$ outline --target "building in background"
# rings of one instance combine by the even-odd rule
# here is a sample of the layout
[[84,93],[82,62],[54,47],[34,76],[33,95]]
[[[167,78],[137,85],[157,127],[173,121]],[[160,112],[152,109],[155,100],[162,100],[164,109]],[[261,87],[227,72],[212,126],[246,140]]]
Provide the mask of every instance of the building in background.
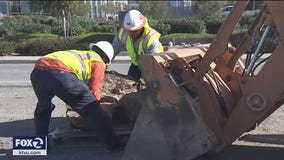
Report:
[[176,18],[187,17],[192,17],[196,16],[196,12],[195,14],[194,9],[195,4],[194,1],[190,0],[175,0],[173,1],[169,0],[169,9],[168,18],[172,18],[172,19]]
[[105,5],[109,3],[111,3],[115,6],[117,6],[122,10],[128,5],[128,1],[126,0],[127,1],[118,0],[120,1],[106,0],[90,0],[92,1],[87,1],[90,3],[91,9],[90,17],[93,18],[99,18],[97,17],[106,18],[112,16],[118,13],[108,13],[104,8]]
[[[86,0],[81,2],[89,3],[91,7],[90,15],[89,13],[90,18],[105,18],[110,17],[117,16],[117,13],[115,13],[107,12],[104,8],[105,4],[111,3],[115,5],[115,6],[119,6],[121,11],[125,10],[125,8],[132,9],[138,9],[139,11],[139,5],[138,0]],[[194,7],[195,3],[194,2],[196,1],[188,0],[168,0],[169,10],[169,18],[178,18],[182,17],[193,16],[195,15],[193,7]],[[0,0],[0,14],[7,15],[23,14],[27,14],[31,13],[29,6],[30,0],[5,0],[7,1]]]
[[[10,15],[23,14],[27,14],[31,13],[31,11],[29,7],[30,0],[9,0],[3,1],[4,0],[0,1],[0,13],[2,13],[4,15]],[[87,0],[81,2],[89,3],[91,7],[91,11],[90,15],[92,18],[101,17],[105,18],[106,17],[110,15],[108,14],[116,14],[114,13],[108,13],[105,11],[103,6],[107,4],[107,3],[111,3],[115,5],[120,7],[122,11],[128,3],[128,1],[127,0],[123,1],[121,0],[117,1],[113,0],[90,0],[86,1]]]
[[137,0],[128,0],[128,8],[129,10],[134,9],[138,10],[139,9],[139,5]]
[[29,6],[29,1],[25,0],[7,0],[5,1],[0,1],[0,12],[4,15],[9,15],[7,16],[11,15],[22,14],[27,14],[31,13]]

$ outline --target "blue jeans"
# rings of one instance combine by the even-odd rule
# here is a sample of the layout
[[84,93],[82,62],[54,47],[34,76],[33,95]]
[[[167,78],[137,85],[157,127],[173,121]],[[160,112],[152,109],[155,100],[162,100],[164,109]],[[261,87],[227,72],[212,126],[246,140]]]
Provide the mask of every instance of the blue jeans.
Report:
[[48,135],[49,124],[51,117],[51,105],[52,105],[51,101],[54,96],[58,97],[74,109],[85,119],[87,123],[93,125],[99,138],[109,146],[118,145],[118,139],[110,123],[103,113],[100,107],[99,103],[93,95],[86,84],[82,81],[77,78],[76,75],[71,73],[62,71],[35,67],[30,75],[32,86],[37,97],[38,101],[34,114],[34,119],[36,135],[43,136]]

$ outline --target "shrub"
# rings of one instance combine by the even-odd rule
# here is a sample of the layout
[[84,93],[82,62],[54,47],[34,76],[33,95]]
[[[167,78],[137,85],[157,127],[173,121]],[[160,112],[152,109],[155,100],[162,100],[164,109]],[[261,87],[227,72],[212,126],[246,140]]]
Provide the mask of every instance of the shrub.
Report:
[[118,25],[114,23],[102,23],[98,25],[99,24],[97,24],[92,27],[92,32],[107,32],[116,33],[118,29]]
[[0,37],[3,38],[7,36],[11,35],[11,33],[9,29],[3,25],[0,25]]
[[256,17],[256,15],[243,15],[240,20],[239,23],[240,26],[244,28],[246,28],[250,26],[251,25],[251,21],[252,23]]
[[6,40],[1,40],[0,43],[1,43],[0,48],[0,55],[3,56],[9,55],[10,53],[14,53],[15,51],[15,44],[14,42],[4,41]]
[[111,43],[112,43],[112,41],[115,35],[114,33],[91,33],[93,34],[89,34],[77,41],[80,43],[86,43],[84,44],[92,43],[100,41],[107,41]]
[[36,38],[38,39],[33,39],[22,43],[21,46],[18,47],[17,51],[22,55],[24,54],[41,56],[57,51],[63,50],[78,49],[83,49],[81,50],[87,49],[88,46],[86,44],[78,43],[73,39],[68,39],[52,38],[48,38],[44,39],[40,38]]
[[171,29],[171,26],[168,24],[158,23],[160,24],[156,24],[151,27],[156,30],[160,33],[160,34],[165,35],[169,33]]
[[247,31],[247,29],[242,29],[240,30],[236,30],[231,36],[229,40],[233,46],[235,46],[239,45],[239,44],[241,41],[243,37]]
[[10,32],[11,33],[15,34],[20,33],[38,33],[36,32],[43,33],[49,33],[51,32],[51,28],[50,25],[40,23],[47,17],[41,16],[43,17],[37,16],[13,16],[13,18],[9,18],[9,20],[3,25],[8,28],[9,28]]
[[[72,29],[71,27],[69,33],[71,33],[71,36],[77,36],[83,34],[87,32],[87,29],[82,26],[79,24],[76,23],[72,25]],[[63,28],[61,28],[62,34],[60,35],[64,35],[63,32]]]
[[[68,30],[66,30],[66,34],[68,34],[65,36],[77,36],[83,34],[87,33],[86,32],[85,28],[84,28],[81,26],[77,24],[71,26],[73,27]],[[51,32],[52,34],[56,34],[63,37],[64,35],[64,28],[60,26],[61,27],[57,26],[55,26],[51,28]]]
[[262,53],[272,53],[278,44],[281,42],[280,37],[275,38],[269,37],[265,39],[264,44],[261,48],[260,51]]
[[277,46],[277,45],[281,43],[281,39],[279,33],[276,29],[276,27],[272,27],[268,33],[267,37],[264,42],[264,45],[261,47],[260,52],[265,53],[271,53]]
[[[82,33],[86,33],[91,32],[93,27],[96,23],[94,19],[91,19],[87,17],[81,16],[73,16],[72,19],[72,27],[74,28],[78,27],[79,28],[83,28],[81,29],[80,30],[84,30],[83,31]],[[79,35],[79,33],[75,33],[77,34],[73,34],[75,35]],[[79,30],[78,28],[73,30]]]
[[160,21],[165,24],[169,24],[170,26],[170,33],[201,33],[203,28],[203,21],[193,18],[182,18],[178,19],[167,19]]
[[19,32],[26,33],[51,33],[51,27],[49,25],[41,24],[28,24],[21,26],[20,30],[19,31]]
[[37,38],[58,38],[58,35],[54,34],[46,33],[30,33],[32,34],[26,33],[18,33],[20,34],[16,34],[9,36],[5,37],[5,40],[12,41],[16,41],[14,42],[20,43],[26,40]]
[[148,18],[148,23],[150,27],[152,27],[160,23],[159,20],[154,19],[150,18]]
[[[281,41],[278,32],[277,34],[273,34],[276,33],[275,28],[272,28],[271,33],[270,31],[262,46],[260,50],[261,53],[271,53],[280,42]],[[245,34],[247,30],[245,29],[241,29],[232,34],[232,36],[230,38],[230,42],[235,46],[239,45]]]
[[33,55],[42,56],[55,51],[65,50],[74,49],[83,50],[87,50],[88,48],[88,44],[92,42],[97,42],[102,40],[107,41],[111,43],[113,38],[115,34],[107,33],[94,33],[92,34],[88,34],[84,36],[80,36],[68,39],[58,38],[38,38],[30,39],[23,41],[17,45],[16,52],[20,54],[21,55]]
[[36,55],[36,54],[30,51],[30,47],[32,43],[35,43],[37,39],[35,38],[36,39],[31,39],[25,40],[19,43],[17,43],[17,46],[15,50],[16,50],[16,53],[19,53],[21,55],[32,55],[32,56]]
[[212,34],[216,34],[223,23],[224,21],[224,19],[218,18],[211,18],[205,21],[206,34],[207,33]]
[[47,17],[45,18],[40,20],[39,23],[41,24],[45,24],[50,26],[54,26],[58,25],[58,21],[57,18],[53,17]]

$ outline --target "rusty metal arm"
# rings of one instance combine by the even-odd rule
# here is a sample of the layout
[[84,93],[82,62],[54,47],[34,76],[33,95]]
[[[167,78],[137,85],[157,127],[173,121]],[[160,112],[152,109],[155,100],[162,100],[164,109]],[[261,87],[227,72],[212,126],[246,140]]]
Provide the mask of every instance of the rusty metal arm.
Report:
[[202,79],[204,75],[209,69],[210,64],[213,62],[224,53],[227,48],[227,43],[228,45],[229,38],[242,14],[248,3],[248,1],[238,1],[229,15],[226,20],[220,28],[216,36],[203,59],[202,60],[197,70],[195,77],[196,79],[200,80]]

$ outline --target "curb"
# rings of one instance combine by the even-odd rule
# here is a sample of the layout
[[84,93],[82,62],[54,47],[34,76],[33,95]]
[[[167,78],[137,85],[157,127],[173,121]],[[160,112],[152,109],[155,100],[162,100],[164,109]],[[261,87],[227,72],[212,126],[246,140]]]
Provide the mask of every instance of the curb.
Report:
[[[19,63],[34,63],[40,58],[42,57],[40,56],[3,56],[1,57],[0,58],[0,64],[4,64]],[[116,56],[112,63],[130,63],[130,59],[129,56]]]

